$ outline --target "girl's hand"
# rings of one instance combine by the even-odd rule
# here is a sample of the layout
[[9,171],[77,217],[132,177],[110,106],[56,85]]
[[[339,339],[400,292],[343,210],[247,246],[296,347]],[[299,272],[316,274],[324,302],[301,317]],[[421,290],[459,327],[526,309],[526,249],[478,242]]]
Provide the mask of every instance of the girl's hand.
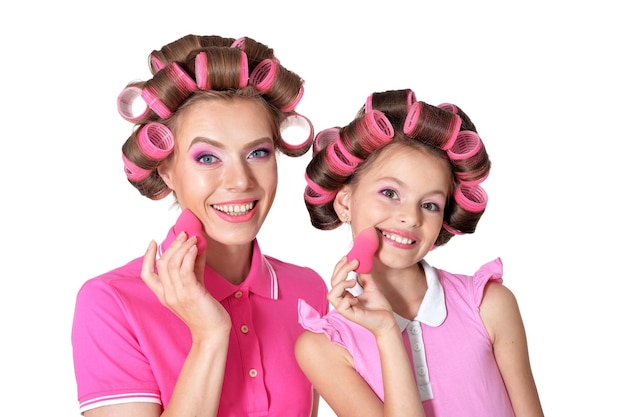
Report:
[[347,280],[348,274],[358,266],[358,260],[348,262],[348,258],[344,256],[335,267],[331,281],[331,289],[328,294],[328,299],[338,312],[348,319],[368,329],[377,337],[388,330],[396,330],[397,324],[391,306],[383,294],[379,291],[374,280],[370,274],[360,274],[358,279],[363,289],[363,293],[355,297],[348,290],[356,285],[357,280]]
[[186,234],[181,232],[167,250],[155,263],[157,248],[155,241],[151,242],[144,256],[141,277],[146,284],[155,294],[160,302],[180,318],[189,327],[194,341],[213,335],[220,329],[227,334],[230,330],[231,323],[229,314],[218,301],[209,294],[204,285],[204,268],[207,255],[203,252],[198,255],[195,236],[188,238]]

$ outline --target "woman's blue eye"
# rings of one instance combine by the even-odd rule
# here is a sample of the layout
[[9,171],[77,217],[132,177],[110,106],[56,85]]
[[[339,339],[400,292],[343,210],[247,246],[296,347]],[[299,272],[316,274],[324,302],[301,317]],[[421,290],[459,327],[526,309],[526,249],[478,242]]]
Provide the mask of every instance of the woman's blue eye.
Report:
[[266,148],[259,148],[261,149],[256,149],[252,151],[249,155],[249,157],[254,159],[263,158],[268,156],[271,154],[271,150]]
[[215,155],[209,154],[201,154],[196,158],[199,163],[204,164],[212,164],[218,161],[218,159]]

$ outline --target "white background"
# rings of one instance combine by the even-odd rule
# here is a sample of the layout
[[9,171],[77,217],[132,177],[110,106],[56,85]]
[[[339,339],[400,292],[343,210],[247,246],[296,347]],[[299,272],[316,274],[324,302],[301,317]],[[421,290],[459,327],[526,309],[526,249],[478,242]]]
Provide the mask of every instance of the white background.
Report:
[[[250,36],[272,47],[284,65],[306,79],[305,96],[297,110],[311,118],[317,129],[348,123],[370,92],[412,87],[420,100],[433,104],[455,102],[473,118],[492,158],[493,170],[484,185],[489,194],[489,205],[475,235],[458,237],[426,258],[435,266],[468,274],[495,257],[503,258],[505,282],[517,296],[526,325],[532,365],[546,416],[623,416],[624,373],[624,254],[623,161],[625,153],[624,13],[618,10],[619,2],[537,1],[512,2],[428,1],[246,1],[170,1],[82,2],[7,2],[0,17],[2,127],[0,172],[4,189],[1,205],[0,298],[0,414],[15,416],[73,416],[78,414],[70,341],[70,330],[76,292],[84,281],[142,254],[150,239],[160,239],[176,217],[169,200],[155,203],[140,196],[124,179],[119,151],[131,128],[116,112],[116,96],[129,81],[148,77],[147,54],[186,34]],[[280,158],[281,179],[277,199],[259,239],[266,253],[317,269],[325,278],[350,244],[346,228],[324,233],[311,227],[302,199],[304,166],[310,155],[300,159]],[[325,405],[320,415],[333,415]]]

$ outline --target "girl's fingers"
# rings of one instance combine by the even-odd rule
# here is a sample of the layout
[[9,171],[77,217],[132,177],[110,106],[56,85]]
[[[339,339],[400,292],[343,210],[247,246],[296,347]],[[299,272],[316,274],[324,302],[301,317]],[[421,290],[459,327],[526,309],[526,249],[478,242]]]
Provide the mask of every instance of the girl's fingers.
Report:
[[157,286],[158,282],[158,276],[155,272],[156,261],[157,245],[153,239],[149,244],[149,245],[144,255],[142,265],[141,274],[141,278],[150,289],[154,291]]

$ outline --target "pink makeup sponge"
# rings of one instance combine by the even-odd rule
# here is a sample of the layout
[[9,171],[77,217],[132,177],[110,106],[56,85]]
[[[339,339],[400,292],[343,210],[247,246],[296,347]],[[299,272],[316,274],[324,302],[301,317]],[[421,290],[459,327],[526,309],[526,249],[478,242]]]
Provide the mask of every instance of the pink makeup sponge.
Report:
[[354,271],[358,273],[369,273],[373,267],[373,257],[379,246],[379,238],[377,230],[373,227],[370,227],[363,230],[355,237],[353,246],[347,255],[349,261],[355,259],[359,259],[359,265]]
[[198,253],[203,252],[206,248],[206,242],[202,234],[203,230],[203,226],[199,219],[188,209],[184,209],[178,219],[175,226],[176,234],[185,231],[188,237],[196,236],[197,240]]

